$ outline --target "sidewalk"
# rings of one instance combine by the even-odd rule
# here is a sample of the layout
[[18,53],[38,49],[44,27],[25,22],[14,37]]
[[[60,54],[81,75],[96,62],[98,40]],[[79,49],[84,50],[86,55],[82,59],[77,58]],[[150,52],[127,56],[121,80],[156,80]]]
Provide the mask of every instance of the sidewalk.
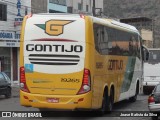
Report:
[[12,85],[12,97],[19,97],[19,89],[20,89],[18,85],[14,85],[13,87]]

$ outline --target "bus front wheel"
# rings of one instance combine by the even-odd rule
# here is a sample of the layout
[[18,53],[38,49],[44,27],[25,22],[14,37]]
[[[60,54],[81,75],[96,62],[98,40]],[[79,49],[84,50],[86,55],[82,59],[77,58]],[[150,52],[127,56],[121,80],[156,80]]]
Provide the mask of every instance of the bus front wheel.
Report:
[[135,95],[133,97],[129,98],[130,103],[131,102],[135,102],[137,99],[137,97],[139,93],[139,84],[137,84],[136,89]]

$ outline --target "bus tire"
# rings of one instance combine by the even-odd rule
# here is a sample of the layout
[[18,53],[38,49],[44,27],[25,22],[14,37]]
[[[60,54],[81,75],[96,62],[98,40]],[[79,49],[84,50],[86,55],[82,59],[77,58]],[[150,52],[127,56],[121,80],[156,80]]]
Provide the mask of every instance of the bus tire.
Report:
[[149,93],[146,86],[144,87],[143,85],[143,93],[144,95],[148,95]]
[[108,94],[108,90],[109,89],[105,88],[103,96],[102,104],[101,108],[97,111],[99,112],[97,112],[99,116],[101,116],[105,114],[106,113],[111,113],[111,112],[113,108],[113,102],[114,98],[113,95],[114,97],[113,91],[111,88],[110,97]]
[[99,115],[104,115],[107,110],[107,104],[108,92],[109,91],[105,90],[103,96],[102,105],[99,111]]
[[114,95],[113,89],[111,89],[110,92],[110,96],[108,96],[107,101],[107,113],[111,113],[113,109]]
[[139,84],[137,83],[136,87],[136,91],[134,96],[129,98],[130,103],[131,102],[135,102],[137,99],[137,98],[139,91]]

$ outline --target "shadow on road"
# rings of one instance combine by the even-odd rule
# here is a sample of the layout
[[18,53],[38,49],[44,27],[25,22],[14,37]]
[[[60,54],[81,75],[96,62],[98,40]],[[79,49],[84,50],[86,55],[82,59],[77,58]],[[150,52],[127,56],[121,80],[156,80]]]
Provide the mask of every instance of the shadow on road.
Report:
[[0,101],[6,99],[4,95],[0,95]]
[[[78,117],[82,118],[81,117],[85,118],[89,119],[87,118],[98,117],[119,117],[122,111],[123,113],[125,112],[129,112],[130,110],[130,113],[133,109],[132,110],[131,105],[134,109],[136,103],[137,104],[142,104],[139,102],[143,100],[138,100],[135,102],[131,102],[128,100],[124,100],[120,102],[114,104],[114,108],[112,113],[106,113],[103,115],[101,114],[97,111],[44,111],[46,110],[42,111],[41,112],[42,116],[45,117],[72,117],[70,118],[74,117]],[[136,111],[142,111],[140,110],[136,109],[138,110]]]

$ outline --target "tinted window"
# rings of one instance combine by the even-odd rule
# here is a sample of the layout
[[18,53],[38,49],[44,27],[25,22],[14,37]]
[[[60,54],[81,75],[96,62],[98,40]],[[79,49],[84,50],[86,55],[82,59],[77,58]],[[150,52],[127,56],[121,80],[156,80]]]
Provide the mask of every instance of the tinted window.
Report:
[[0,73],[0,81],[6,80],[5,79],[2,73]]
[[108,33],[104,26],[96,25],[94,27],[94,33],[95,43],[95,47],[98,52],[102,54],[108,54],[109,50],[109,44],[110,46],[109,41],[109,37],[111,36],[108,36]]
[[0,20],[2,21],[6,21],[7,19],[7,5],[1,4],[0,5]]
[[10,78],[4,73],[3,74],[4,76],[7,81],[10,82]]
[[82,4],[80,3],[78,3],[78,10],[82,10]]
[[155,92],[160,92],[160,86],[159,84],[156,88]]
[[138,36],[138,34],[125,31],[101,25],[95,24],[94,25],[94,34],[95,44],[95,48],[100,54],[115,55],[132,56],[136,56],[140,57],[140,40]]
[[88,8],[89,8],[87,4],[86,6],[86,12],[88,12]]
[[63,5],[65,6],[66,4],[66,0],[49,0],[49,4],[50,3],[56,4]]
[[154,63],[152,64],[159,63],[160,63],[160,50],[149,50],[149,58],[148,63],[152,63],[150,64]]

